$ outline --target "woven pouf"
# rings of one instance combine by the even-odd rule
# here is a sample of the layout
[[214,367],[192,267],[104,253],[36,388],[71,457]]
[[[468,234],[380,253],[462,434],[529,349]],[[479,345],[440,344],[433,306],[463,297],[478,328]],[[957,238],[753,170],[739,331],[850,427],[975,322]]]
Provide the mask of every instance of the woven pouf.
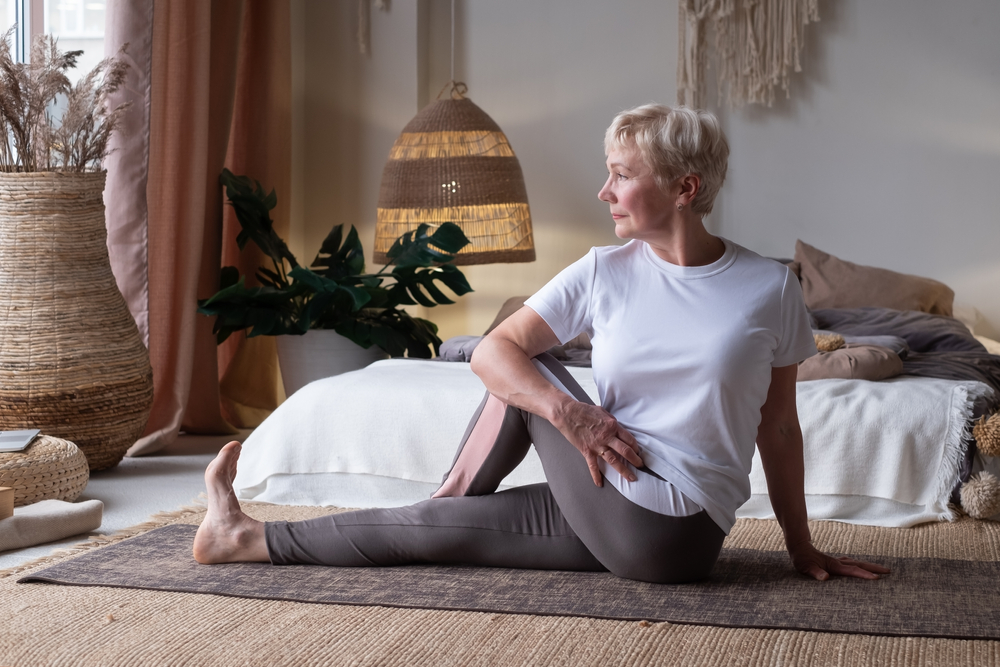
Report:
[[116,465],[145,429],[152,403],[152,374],[149,355],[113,275],[108,255],[103,196],[105,173],[30,172],[26,173],[0,173],[0,428],[7,430],[36,428],[49,435],[74,442],[85,455],[92,471]]
[[74,443],[50,436],[40,436],[22,452],[0,453],[0,487],[14,488],[14,506],[18,507],[49,499],[55,499],[73,502],[82,492],[89,481],[89,469],[85,455]]

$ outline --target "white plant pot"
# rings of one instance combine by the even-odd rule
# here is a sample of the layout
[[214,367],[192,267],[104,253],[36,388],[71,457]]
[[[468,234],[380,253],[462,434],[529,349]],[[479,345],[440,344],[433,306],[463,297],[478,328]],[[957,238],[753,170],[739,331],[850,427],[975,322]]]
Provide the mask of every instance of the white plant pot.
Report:
[[283,384],[286,396],[290,396],[297,390],[313,381],[366,367],[375,361],[388,358],[390,356],[377,346],[365,349],[332,330],[313,329],[301,336],[293,335],[285,335],[277,337],[277,349]]

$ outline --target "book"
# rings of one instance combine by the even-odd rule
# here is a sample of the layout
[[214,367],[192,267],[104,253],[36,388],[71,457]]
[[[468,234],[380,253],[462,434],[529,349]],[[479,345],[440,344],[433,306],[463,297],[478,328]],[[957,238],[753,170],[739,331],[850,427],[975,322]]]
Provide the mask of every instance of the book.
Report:
[[0,452],[15,452],[24,450],[41,432],[37,429],[26,429],[24,430],[0,431]]

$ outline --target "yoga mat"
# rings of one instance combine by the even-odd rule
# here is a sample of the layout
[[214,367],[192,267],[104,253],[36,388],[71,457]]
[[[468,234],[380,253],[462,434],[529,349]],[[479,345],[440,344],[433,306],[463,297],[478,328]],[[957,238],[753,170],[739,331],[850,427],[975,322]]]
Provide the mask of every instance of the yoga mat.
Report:
[[223,595],[246,598],[321,603],[658,621],[726,627],[805,630],[890,636],[916,636],[967,639],[1000,639],[1000,562],[955,559],[875,556],[869,558],[892,569],[892,573],[875,582],[838,577],[821,583],[794,573],[784,552],[734,548],[725,548],[710,580],[694,584],[658,585],[620,579],[610,574],[445,566],[413,566],[389,568],[342,568],[256,564],[198,565],[190,555],[196,525],[169,525],[37,571],[18,581],[86,586],[102,586]]

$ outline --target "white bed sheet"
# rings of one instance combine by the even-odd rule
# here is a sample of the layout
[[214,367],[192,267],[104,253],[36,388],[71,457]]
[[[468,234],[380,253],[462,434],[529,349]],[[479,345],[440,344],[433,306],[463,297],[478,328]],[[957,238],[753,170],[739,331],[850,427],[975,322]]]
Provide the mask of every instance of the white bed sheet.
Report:
[[[374,363],[367,368],[310,383],[287,400],[249,436],[244,444],[235,485],[240,498],[283,504],[383,507],[407,504],[428,498],[439,485],[443,474],[449,469],[469,421],[485,395],[485,388],[467,364],[406,359],[391,359]],[[545,481],[540,462],[532,449],[515,471],[505,479],[502,488]],[[589,368],[569,368],[569,372],[596,402],[598,394]]]
[[[404,505],[426,499],[436,489],[485,390],[467,364],[401,359],[381,361],[361,370],[311,383],[285,402],[245,441],[235,485],[240,498],[283,504],[334,505],[345,507],[384,507]],[[991,390],[981,383],[907,378],[883,382],[828,380],[798,383],[798,405],[806,446],[806,498],[811,518],[890,526],[906,526],[927,521],[953,518],[947,501],[957,479],[957,465],[964,452],[965,429],[975,399]],[[753,495],[737,516],[767,518],[772,515],[758,456],[750,476]],[[545,481],[534,450],[504,482],[503,487]],[[597,394],[589,368],[568,369],[592,398]]]

